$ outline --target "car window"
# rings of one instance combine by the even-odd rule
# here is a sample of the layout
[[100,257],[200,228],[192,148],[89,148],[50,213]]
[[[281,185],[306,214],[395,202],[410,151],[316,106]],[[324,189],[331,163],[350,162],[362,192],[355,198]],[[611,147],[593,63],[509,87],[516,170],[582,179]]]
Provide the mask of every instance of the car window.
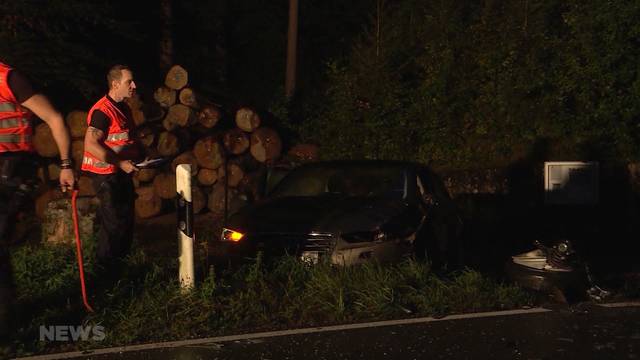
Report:
[[445,186],[441,179],[435,174],[428,170],[422,169],[419,173],[419,178],[426,193],[431,194],[431,196],[423,197],[423,201],[427,204],[438,205],[439,208],[446,213],[456,212],[456,208],[455,204],[451,199]]
[[278,197],[289,196],[317,196],[329,194],[351,197],[381,197],[404,198],[406,191],[405,171],[399,167],[359,167],[355,166],[350,168],[330,167],[311,167],[296,169],[286,176],[271,195]]
[[275,168],[269,170],[266,175],[265,184],[264,194],[268,196],[271,192],[278,184],[291,170],[289,169],[283,169]]

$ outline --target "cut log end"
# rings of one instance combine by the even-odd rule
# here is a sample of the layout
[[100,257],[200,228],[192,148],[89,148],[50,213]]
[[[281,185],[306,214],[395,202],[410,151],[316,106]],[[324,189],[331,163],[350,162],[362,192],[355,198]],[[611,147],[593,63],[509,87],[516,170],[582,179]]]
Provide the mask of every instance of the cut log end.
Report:
[[[227,164],[227,171],[225,171],[225,166],[221,166],[218,170],[218,180],[219,178],[222,184],[224,181],[227,181],[229,187],[237,187],[239,183],[240,183],[244,176],[244,172],[240,166],[234,163]],[[228,178],[225,180],[225,176],[228,171]]]
[[135,190],[138,196],[135,201],[135,212],[138,217],[143,218],[149,218],[154,216],[159,215],[162,209],[162,200],[155,192],[154,188],[151,186],[147,186],[145,187],[141,187]]
[[79,139],[84,138],[86,131],[88,127],[87,120],[87,112],[83,111],[75,110],[67,114],[65,121],[69,129],[70,135],[73,139]]
[[159,135],[157,150],[160,156],[166,157],[175,156],[179,151],[179,142],[177,137],[173,134],[169,132],[164,132]]
[[194,117],[192,109],[187,106],[183,104],[175,104],[170,107],[164,121],[183,127],[184,127],[193,123]]
[[198,113],[197,118],[199,123],[206,128],[213,128],[219,121],[221,117],[221,112],[217,107],[210,105],[204,105]]
[[213,138],[213,137],[209,136],[197,141],[194,147],[193,153],[197,160],[198,165],[205,168],[212,169],[216,169],[222,165],[223,161],[223,155],[222,150],[218,142]]
[[165,84],[169,89],[179,90],[183,88],[187,85],[188,81],[188,72],[184,68],[179,65],[173,65],[167,73],[165,79]]
[[167,87],[162,86],[157,89],[154,93],[154,98],[161,107],[168,108],[176,103],[176,91]]
[[180,103],[190,107],[194,108],[198,107],[198,103],[197,98],[195,93],[192,88],[186,87],[181,90],[180,89],[179,98]]
[[175,174],[176,170],[176,167],[181,164],[187,164],[191,165],[191,175],[196,176],[199,170],[199,166],[195,157],[191,151],[188,151],[181,154],[175,158],[172,162],[172,170]]
[[176,195],[176,175],[174,174],[161,173],[156,176],[153,181],[153,187],[157,195],[162,199],[174,199]]
[[198,183],[204,186],[208,186],[212,185],[216,182],[218,178],[218,174],[217,170],[214,169],[200,168],[197,177]]
[[282,150],[282,143],[278,133],[274,130],[266,127],[262,127],[251,133],[251,145],[250,152],[255,159],[262,163],[270,163],[277,159],[280,155]]
[[235,120],[236,124],[239,128],[246,132],[252,132],[260,126],[261,120],[258,114],[254,110],[249,108],[244,107],[237,110]]
[[247,151],[250,146],[250,141],[248,136],[240,128],[235,128],[228,131],[224,134],[223,141],[225,147],[231,154],[238,155],[243,153]]
[[54,157],[59,154],[57,145],[54,139],[50,128],[45,122],[36,126],[35,131],[33,142],[36,152],[41,156],[46,157]]

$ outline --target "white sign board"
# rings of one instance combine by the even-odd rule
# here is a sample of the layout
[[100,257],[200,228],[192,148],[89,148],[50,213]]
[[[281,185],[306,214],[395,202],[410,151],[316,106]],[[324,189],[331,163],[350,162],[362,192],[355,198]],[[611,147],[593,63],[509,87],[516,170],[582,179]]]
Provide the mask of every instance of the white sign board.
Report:
[[594,204],[598,202],[599,188],[599,167],[598,162],[545,162],[544,168],[545,204],[562,204],[566,205],[579,204]]

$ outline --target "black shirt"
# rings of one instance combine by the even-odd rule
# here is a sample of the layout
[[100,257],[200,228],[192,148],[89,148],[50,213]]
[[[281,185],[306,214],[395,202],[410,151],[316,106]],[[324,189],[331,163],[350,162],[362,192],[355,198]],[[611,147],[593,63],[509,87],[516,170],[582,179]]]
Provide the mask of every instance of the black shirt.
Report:
[[22,104],[23,102],[27,100],[35,94],[35,92],[29,80],[20,72],[15,70],[11,70],[8,75],[7,82],[10,89],[14,95],[18,103]]
[[[89,126],[93,127],[107,133],[111,124],[111,120],[107,116],[105,113],[99,110],[94,110],[92,114],[91,119]],[[121,102],[119,103],[114,100],[108,95],[106,95],[107,99],[128,117],[129,115],[129,109],[125,102]]]

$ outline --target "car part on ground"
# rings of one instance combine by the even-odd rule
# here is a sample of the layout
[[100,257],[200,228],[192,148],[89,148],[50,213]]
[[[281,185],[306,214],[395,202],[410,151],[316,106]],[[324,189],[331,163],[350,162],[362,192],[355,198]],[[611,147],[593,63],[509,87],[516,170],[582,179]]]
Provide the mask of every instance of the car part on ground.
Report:
[[536,249],[513,256],[507,263],[506,268],[507,275],[515,282],[526,288],[551,294],[559,302],[570,302],[583,299],[587,296],[593,300],[602,300],[611,294],[595,285],[589,271],[588,265],[580,258],[569,240],[563,239],[558,241],[552,246],[548,247],[538,241],[534,242]]

